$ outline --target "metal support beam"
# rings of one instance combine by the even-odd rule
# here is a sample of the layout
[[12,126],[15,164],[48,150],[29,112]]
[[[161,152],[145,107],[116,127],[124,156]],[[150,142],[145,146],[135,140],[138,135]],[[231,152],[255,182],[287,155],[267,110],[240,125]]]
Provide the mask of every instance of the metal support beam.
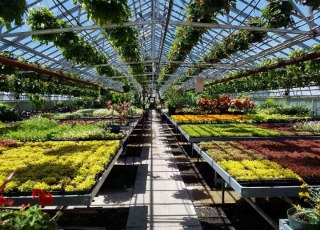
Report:
[[[0,38],[9,37],[16,37],[30,35],[48,34],[68,32],[74,31],[97,30],[101,30],[111,28],[128,27],[132,26],[145,25],[153,25],[158,24],[163,25],[161,24],[167,25],[163,20],[149,20],[151,21],[146,21],[126,22],[120,25],[118,24],[110,24],[101,27],[97,25],[89,26],[78,26],[67,28],[52,29],[31,31],[24,32],[10,33],[0,34]],[[283,29],[267,28],[257,27],[241,26],[231,25],[223,25],[211,23],[186,22],[173,21],[169,21],[168,24],[169,25],[180,26],[188,26],[200,28],[223,29],[247,30],[254,31],[267,32],[299,34],[308,35],[312,36],[319,33],[319,28],[315,29],[311,31],[293,30]]]

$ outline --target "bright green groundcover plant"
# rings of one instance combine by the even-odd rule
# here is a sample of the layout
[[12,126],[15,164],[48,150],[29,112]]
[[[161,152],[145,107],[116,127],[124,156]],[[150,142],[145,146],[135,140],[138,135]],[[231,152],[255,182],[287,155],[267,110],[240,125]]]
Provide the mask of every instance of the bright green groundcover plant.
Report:
[[282,167],[282,166],[275,162],[265,159],[259,154],[247,149],[235,142],[221,142],[202,142],[199,144],[201,149],[207,153],[210,157],[233,177],[238,180],[245,181],[277,180],[285,180],[290,179],[297,180],[301,180],[300,176],[299,176],[291,170]]
[[243,124],[203,124],[199,125],[181,125],[181,127],[186,133],[188,135],[192,137],[242,137],[263,136],[277,136],[282,135],[280,131],[264,129],[253,125]]
[[120,148],[120,143],[117,139],[113,141],[92,141],[74,142],[70,141],[56,142],[34,142],[18,143],[16,147],[2,147],[0,150],[0,184],[3,183],[11,172],[15,171],[14,176],[6,186],[4,192],[30,192],[34,189],[43,189],[47,191],[64,191],[68,192],[81,191],[85,191],[91,188],[96,183],[98,174],[102,172]]
[[18,122],[12,125],[0,128],[0,139],[11,139],[25,141],[34,141],[57,140],[84,139],[121,139],[124,137],[124,133],[115,134],[105,129],[97,124],[88,124],[84,125],[74,124],[60,124],[56,121],[45,118],[37,118],[28,120]]

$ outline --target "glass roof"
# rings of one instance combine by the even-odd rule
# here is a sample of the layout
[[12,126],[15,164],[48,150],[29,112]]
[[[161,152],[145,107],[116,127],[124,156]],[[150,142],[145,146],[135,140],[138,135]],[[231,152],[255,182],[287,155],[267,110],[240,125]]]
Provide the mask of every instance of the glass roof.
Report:
[[[190,0],[174,0],[171,8],[170,1],[160,0],[128,0],[128,4],[131,10],[131,22],[146,22],[141,25],[134,25],[139,33],[139,40],[141,44],[141,58],[150,71],[145,73],[148,79],[148,88],[155,89],[162,68],[167,62],[167,54],[176,36],[176,29],[179,22],[186,22],[185,12]],[[295,23],[284,29],[289,30],[285,33],[280,30],[270,30],[263,42],[251,44],[248,50],[238,52],[221,61],[218,65],[208,65],[199,75],[205,77],[207,81],[224,76],[233,71],[252,67],[258,65],[263,58],[286,57],[293,49],[300,48],[308,51],[312,45],[319,42],[320,10],[311,10],[307,7],[289,0],[296,7],[293,17]],[[26,23],[21,27],[15,27],[9,32],[3,24],[0,28],[0,52],[7,51],[23,56],[27,60],[42,63],[54,69],[70,71],[80,75],[85,79],[90,79],[103,83],[112,88],[121,89],[121,84],[113,79],[105,79],[99,76],[93,67],[79,65],[75,65],[64,59],[58,48],[54,47],[52,43],[42,45],[37,41],[32,41],[31,36],[28,32],[30,28]],[[166,86],[171,84],[189,68],[198,61],[210,50],[211,46],[217,43],[234,31],[234,28],[217,28],[212,26],[202,37],[176,71],[164,85],[160,86],[160,91],[164,90]],[[39,0],[35,1],[27,0],[30,9],[41,5],[48,8],[59,18],[67,21],[74,26],[91,26],[96,24],[88,18],[86,13],[79,4],[75,5],[71,0]],[[231,8],[229,15],[223,16],[219,15],[217,19],[219,25],[245,26],[246,22],[252,17],[261,16],[261,9],[267,5],[267,0],[238,0],[235,8]],[[108,56],[110,65],[125,73],[135,87],[141,89],[139,84],[128,72],[128,64],[121,61],[117,52],[102,34],[102,29],[76,31],[100,51]],[[194,81],[191,75],[188,81],[181,83],[186,88],[193,87]],[[307,32],[312,30],[317,31],[313,34],[299,33],[302,31]],[[166,26],[168,14],[170,23]],[[28,17],[26,13],[24,20]]]

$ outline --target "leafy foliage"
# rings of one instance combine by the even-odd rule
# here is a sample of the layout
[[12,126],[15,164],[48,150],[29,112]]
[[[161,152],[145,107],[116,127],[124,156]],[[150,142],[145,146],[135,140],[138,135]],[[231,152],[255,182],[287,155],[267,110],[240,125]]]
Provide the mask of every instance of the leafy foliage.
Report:
[[11,139],[27,141],[42,141],[46,140],[77,139],[121,139],[125,136],[123,133],[115,134],[111,133],[98,125],[99,124],[91,124],[81,125],[76,123],[70,124],[60,124],[56,121],[45,118],[36,118],[19,122],[10,126],[7,126],[0,129],[0,139]]
[[35,205],[31,207],[24,210],[4,210],[0,211],[0,220],[1,224],[4,229],[40,229],[57,230],[58,226],[55,220],[56,219],[51,217],[46,213],[42,212],[41,207],[40,205]]
[[256,151],[247,148],[241,145],[237,142],[218,142],[200,142],[200,148],[204,151],[225,170],[233,177],[238,180],[245,181],[277,180],[290,179],[298,180],[301,178],[291,170],[283,167],[279,164],[273,161],[266,159]]
[[0,102],[0,121],[4,122],[7,121],[14,121],[18,120],[19,116],[18,111],[14,108],[7,104]]
[[[232,93],[237,93],[273,89],[277,89],[281,88],[285,89],[283,96],[288,95],[290,88],[297,87],[304,87],[312,85],[320,85],[320,79],[318,76],[320,69],[319,58],[314,60],[305,62],[289,66],[285,70],[284,68],[261,73],[238,79],[219,84],[206,87],[204,93],[209,95],[216,96],[221,94]],[[269,65],[275,63],[280,62],[284,60],[283,58],[275,58],[273,59],[266,59],[262,61],[261,66]],[[294,50],[288,57],[298,57],[302,55],[306,54],[305,51],[299,50]],[[320,50],[320,45],[317,44],[312,46],[310,53],[315,52]],[[226,78],[231,77],[236,75],[241,72],[235,72],[231,74],[224,77]]]
[[[80,85],[77,83],[62,79],[52,78],[40,73],[26,73],[20,74],[18,68],[9,68],[6,66],[0,64],[0,68],[4,69],[4,74],[0,74],[0,91],[9,92],[23,93],[42,94],[51,94],[68,95],[72,95],[77,97],[82,96],[98,97],[99,93],[97,89],[91,86]],[[4,51],[1,55],[3,57],[15,60],[24,63],[37,66],[41,68],[45,68],[45,66],[40,66],[36,63],[29,63],[24,60],[20,57]],[[74,79],[79,79],[79,76],[62,73]]]
[[[129,72],[130,72],[141,85],[145,85],[146,76],[142,75],[145,71],[145,66],[141,63],[142,59],[140,52],[141,48],[138,38],[139,36],[137,29],[130,27],[124,28],[118,28],[106,29],[105,32],[106,36],[108,37],[111,44],[118,52],[121,59],[125,62],[139,62],[134,64],[129,64],[130,68]],[[108,1],[100,0],[95,1],[83,0],[74,0],[74,3],[80,2],[88,14],[90,19],[96,22],[98,25],[103,26],[111,23],[115,23],[120,24],[124,22],[128,22],[131,16],[130,9],[128,5],[127,0],[112,0]]]
[[253,125],[243,124],[203,124],[199,125],[181,125],[181,127],[186,133],[188,135],[191,137],[242,137],[263,136],[277,136],[281,135],[281,132],[276,130],[271,130],[258,127]]
[[44,109],[46,105],[46,101],[45,98],[38,94],[29,94],[28,96],[33,106],[37,109],[42,108],[40,109]]
[[[217,23],[216,18],[219,14],[224,15],[229,13],[231,6],[235,7],[235,0],[214,0],[216,1],[191,0],[186,10],[187,16],[186,22],[191,22]],[[180,27],[178,27],[176,31],[176,37],[172,44],[168,54],[167,61],[184,61],[186,57],[192,49],[198,42],[201,37],[207,30],[206,28]],[[159,80],[160,84],[165,81],[171,76],[167,75],[173,74],[180,65],[180,64],[174,63],[167,64],[162,70]]]
[[172,87],[168,87],[164,94],[165,103],[168,108],[172,108],[173,110],[171,114],[174,114],[177,109],[186,108],[195,108],[197,104],[198,100],[197,96],[193,95],[195,94],[185,92],[181,87],[177,86],[170,86]]
[[248,112],[254,108],[255,104],[248,98],[238,98],[232,99],[229,95],[225,95],[217,98],[212,101],[212,100],[205,98],[200,98],[199,103],[199,109],[208,113],[218,113],[223,114],[228,113],[229,109],[233,109],[237,111],[244,112]]
[[34,189],[45,189],[48,191],[85,191],[89,189],[96,183],[98,174],[104,171],[105,167],[111,160],[120,147],[119,141],[94,141],[76,142],[67,141],[63,142],[51,142],[19,143],[19,147],[8,147],[1,151],[0,158],[1,163],[0,168],[0,185],[5,180],[9,172],[16,171],[15,175],[7,184],[5,188],[5,192],[30,192]]
[[[53,42],[55,46],[61,49],[63,57],[71,61],[75,64],[93,65],[102,64],[108,64],[108,59],[105,55],[101,53],[93,46],[84,40],[84,38],[74,32],[67,32],[65,33],[61,33],[41,35],[33,35],[32,38],[39,41],[44,43]],[[41,7],[43,8],[29,10],[28,15],[27,22],[31,27],[32,30],[39,30],[61,28],[66,28],[71,27],[69,23],[57,18],[48,8]],[[105,75],[109,77],[115,76],[122,75],[118,70],[113,68],[109,66],[100,66],[95,68],[101,76]]]
[[11,30],[11,24],[13,21],[15,25],[20,26],[22,25],[23,15],[27,10],[27,4],[26,0],[1,0],[0,5],[0,22],[3,22],[6,26],[8,30]]
[[[217,43],[212,46],[210,52],[200,59],[199,62],[217,63],[223,59],[228,57],[236,52],[241,51],[248,49],[249,45],[257,42],[261,42],[267,34],[265,32],[249,31],[238,31],[232,33]],[[256,17],[249,20],[246,24],[248,26],[252,26],[270,28],[274,28],[285,27],[292,23],[291,15],[293,11],[293,8],[289,1],[270,0],[268,5],[262,10],[262,18]],[[199,66],[195,65],[187,70],[183,75],[196,75],[202,72],[206,67],[204,66]],[[189,79],[185,77],[181,77],[180,81],[185,81]]]

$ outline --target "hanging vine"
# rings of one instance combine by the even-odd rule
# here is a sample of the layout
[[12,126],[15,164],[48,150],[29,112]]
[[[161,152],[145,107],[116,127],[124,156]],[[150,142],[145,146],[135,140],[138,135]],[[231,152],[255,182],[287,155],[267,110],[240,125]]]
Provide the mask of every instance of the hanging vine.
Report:
[[[200,59],[199,63],[217,63],[223,59],[228,57],[240,51],[247,50],[251,44],[255,43],[260,42],[265,38],[267,34],[266,32],[250,31],[241,30],[236,32],[231,33],[230,35],[222,39],[222,41],[212,46],[209,53],[207,53],[204,57]],[[286,27],[294,22],[291,17],[293,11],[293,7],[289,1],[269,0],[269,4],[262,10],[262,17],[255,17],[249,20],[246,24],[246,26],[250,26],[268,28],[277,28]],[[184,74],[186,76],[192,75],[196,75],[200,73],[208,67],[204,66],[199,66],[195,65],[187,70]],[[189,79],[185,77],[182,77],[178,80],[182,81],[186,81]]]
[[[294,87],[306,87],[311,85],[315,85],[320,86],[320,80],[319,76],[320,70],[320,62],[318,58],[313,60],[291,65],[285,68],[277,69],[252,75],[248,77],[238,79],[215,85],[210,86],[205,88],[206,94],[216,95],[246,92],[264,90],[280,89],[280,88],[288,90]],[[264,66],[280,62],[286,59],[277,57],[273,59],[266,59],[261,62],[260,66]],[[302,49],[298,49],[291,52],[288,56],[288,58],[293,58],[300,57],[308,53]],[[317,45],[313,45],[309,53],[320,51],[320,44],[315,44]],[[233,73],[226,76],[225,78],[231,77],[237,75],[242,72],[238,71]]]
[[[210,1],[196,0],[192,0],[189,4],[186,11],[187,17],[187,22],[217,23],[216,18],[218,14],[223,15],[228,14],[231,6],[235,7],[235,0],[220,0]],[[191,51],[193,47],[197,45],[198,42],[202,36],[209,29],[205,28],[195,28],[186,26],[188,27],[178,27],[176,33],[176,37],[172,44],[167,57],[167,61],[184,61],[187,56]],[[175,63],[169,63],[164,66],[161,72],[159,80],[159,85],[169,79],[169,75],[174,73],[181,64]]]
[[[54,45],[60,49],[64,58],[76,64],[89,65],[108,64],[108,58],[103,54],[98,51],[95,47],[91,45],[82,37],[74,32],[63,32],[65,33],[44,34],[32,35],[32,39],[40,41],[40,43],[48,44],[49,42],[53,42]],[[33,9],[29,10],[28,14],[27,23],[31,26],[31,30],[40,30],[62,28],[69,28],[70,24],[64,21],[59,19],[47,8],[42,7],[38,9]],[[109,66],[100,66],[95,68],[99,75],[103,76],[105,75],[109,77],[118,76],[124,75],[116,69]]]
[[[3,92],[27,93],[52,94],[79,96],[84,96],[97,97],[99,94],[99,89],[92,86],[86,86],[69,80],[53,78],[43,74],[33,72],[21,73],[18,68],[7,66],[0,63],[0,68],[3,70],[0,75],[0,91]],[[6,58],[21,62],[27,64],[36,66],[42,68],[47,68],[41,66],[37,63],[27,62],[19,56],[17,56],[7,52],[3,52],[0,56]],[[76,79],[80,79],[78,75],[62,73],[65,75]]]
[[[133,64],[129,64],[130,68],[129,71],[140,84],[144,85],[146,78],[143,74],[145,73],[145,67],[142,63],[141,50],[141,46],[138,39],[139,35],[138,31],[133,27],[125,27],[121,28],[114,28],[105,30],[105,34],[108,38],[110,43],[114,49],[118,51],[120,59],[125,62],[137,62]],[[85,9],[88,14],[89,18],[99,25],[102,26],[112,23],[120,24],[126,22],[128,22],[131,16],[130,12],[130,8],[128,7],[127,0],[111,0],[107,1],[101,0],[92,1],[88,0],[74,0],[75,5],[78,2],[82,4],[83,8]]]
[[0,22],[3,22],[8,30],[11,30],[11,24],[13,21],[16,26],[20,26],[22,25],[23,15],[27,10],[27,5],[26,0],[1,0],[0,3]]

